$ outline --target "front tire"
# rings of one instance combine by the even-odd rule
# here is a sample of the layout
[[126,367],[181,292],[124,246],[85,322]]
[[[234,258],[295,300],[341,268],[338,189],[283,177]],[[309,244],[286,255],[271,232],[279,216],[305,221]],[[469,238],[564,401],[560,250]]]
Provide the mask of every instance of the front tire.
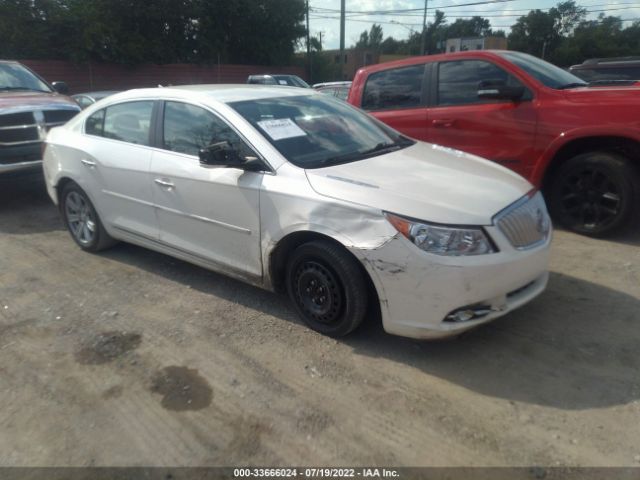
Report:
[[606,236],[617,230],[629,225],[634,208],[640,199],[638,192],[638,175],[630,161],[621,155],[608,152],[590,152],[573,157],[562,164],[554,174],[550,187],[549,205],[553,217],[567,229],[580,234],[596,237]]
[[108,235],[93,205],[85,192],[75,183],[71,182],[66,184],[62,190],[61,197],[60,208],[64,222],[73,239],[79,247],[86,251],[93,252],[97,252],[106,249],[116,243],[114,239]]
[[288,261],[286,282],[289,296],[298,314],[309,327],[323,334],[334,337],[344,336],[356,329],[364,319],[368,303],[368,295],[367,286],[362,268],[354,258],[340,246],[324,241],[314,241],[302,245],[294,251]]

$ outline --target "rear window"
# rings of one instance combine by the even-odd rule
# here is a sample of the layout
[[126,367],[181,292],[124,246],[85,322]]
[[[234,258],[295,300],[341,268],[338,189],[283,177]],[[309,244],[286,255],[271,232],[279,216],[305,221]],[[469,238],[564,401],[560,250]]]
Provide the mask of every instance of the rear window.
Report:
[[422,86],[425,69],[425,64],[421,64],[412,66],[392,69],[374,73],[369,76],[365,86],[362,104],[362,109],[369,110],[399,109],[416,107],[422,105]]

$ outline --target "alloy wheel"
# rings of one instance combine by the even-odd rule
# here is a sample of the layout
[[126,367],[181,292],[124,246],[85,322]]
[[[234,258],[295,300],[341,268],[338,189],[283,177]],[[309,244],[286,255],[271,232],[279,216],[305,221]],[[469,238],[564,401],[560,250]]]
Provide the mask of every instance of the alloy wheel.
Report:
[[68,226],[75,239],[82,245],[89,245],[94,241],[96,233],[96,221],[91,208],[87,200],[76,191],[70,191],[65,200],[65,214]]

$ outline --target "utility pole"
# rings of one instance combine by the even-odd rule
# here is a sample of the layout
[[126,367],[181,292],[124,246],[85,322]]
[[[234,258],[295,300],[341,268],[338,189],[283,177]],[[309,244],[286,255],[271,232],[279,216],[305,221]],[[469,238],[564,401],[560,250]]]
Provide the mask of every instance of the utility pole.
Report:
[[310,42],[309,19],[309,0],[306,0],[306,43],[307,55],[308,71],[309,81],[312,82],[312,62],[310,52]]
[[322,41],[323,31],[319,31],[318,36],[319,34],[319,42],[320,50],[322,50]]
[[423,27],[421,39],[421,50],[420,54],[423,55],[426,53],[426,36],[427,20],[428,0],[425,0],[424,12],[423,19]]
[[340,80],[344,80],[344,71],[345,61],[344,57],[345,43],[345,0],[341,0],[340,28],[340,59],[339,63],[340,67]]

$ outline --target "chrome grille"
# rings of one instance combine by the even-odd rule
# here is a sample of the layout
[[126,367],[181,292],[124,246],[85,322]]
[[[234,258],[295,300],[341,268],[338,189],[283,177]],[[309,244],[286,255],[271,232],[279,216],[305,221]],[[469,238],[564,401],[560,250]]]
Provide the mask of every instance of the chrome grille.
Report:
[[540,192],[538,192],[531,197],[527,196],[517,202],[496,216],[495,223],[513,246],[517,249],[524,249],[531,248],[545,241],[548,237],[550,232],[551,224],[544,200]]
[[61,125],[65,123],[77,114],[79,110],[71,109],[59,109],[57,110],[29,111],[4,114],[0,115],[0,146],[16,146],[37,143],[41,141],[47,131],[52,128]]
[[40,141],[38,125],[33,112],[20,112],[0,115],[0,145],[18,145],[31,143]]

